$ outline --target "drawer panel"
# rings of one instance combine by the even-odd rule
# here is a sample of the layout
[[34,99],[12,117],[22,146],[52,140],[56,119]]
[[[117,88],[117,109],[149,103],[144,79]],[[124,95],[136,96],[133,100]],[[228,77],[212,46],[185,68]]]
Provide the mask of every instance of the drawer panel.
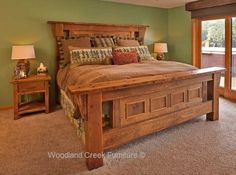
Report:
[[135,123],[150,119],[156,117],[160,117],[166,114],[176,111],[181,110],[190,106],[194,106],[194,105],[203,101],[202,96],[202,83],[195,84],[190,84],[189,86],[169,89],[144,95],[138,95],[134,97],[130,97],[121,99],[119,107],[120,115],[120,126],[126,126]]
[[28,92],[26,93],[31,92],[45,90],[45,82],[43,81],[38,81],[38,82],[22,83],[18,84],[18,92],[21,93]]
[[144,120],[149,117],[149,100],[147,97],[143,96],[144,97],[134,98],[127,98],[120,101],[120,105],[121,125],[122,126],[137,122]]
[[202,94],[202,90],[203,86],[202,88],[202,83],[197,84],[193,85],[188,88],[188,102],[202,102],[203,100]]

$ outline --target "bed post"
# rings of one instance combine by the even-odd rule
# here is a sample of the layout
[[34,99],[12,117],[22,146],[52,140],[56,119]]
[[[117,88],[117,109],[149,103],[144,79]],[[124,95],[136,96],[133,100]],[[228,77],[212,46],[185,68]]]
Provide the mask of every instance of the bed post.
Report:
[[[92,92],[87,95],[87,116],[85,120],[85,138],[86,156],[86,160],[87,166],[89,170],[95,169],[99,167],[103,166],[103,154],[102,156],[103,150],[103,144],[102,117],[102,93],[100,92]],[[93,157],[93,156],[97,156],[98,157]]]
[[220,77],[221,73],[219,72],[215,73],[214,73],[212,78],[213,78],[212,80],[207,83],[207,94],[208,94],[207,96],[208,100],[212,100],[213,104],[212,105],[212,112],[209,113],[205,116],[207,116],[207,120],[214,121],[219,119],[219,94],[218,90],[220,79]]

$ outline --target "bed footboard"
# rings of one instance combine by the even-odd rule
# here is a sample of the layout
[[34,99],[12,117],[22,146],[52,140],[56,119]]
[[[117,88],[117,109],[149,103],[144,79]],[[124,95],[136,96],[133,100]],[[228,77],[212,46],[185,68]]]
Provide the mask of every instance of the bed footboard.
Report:
[[[89,170],[97,168],[103,165],[103,151],[113,148],[126,143],[130,141],[160,130],[182,123],[192,118],[206,114],[208,120],[214,121],[219,119],[219,96],[218,91],[220,75],[224,69],[220,68],[208,68],[191,71],[161,75],[113,81],[104,83],[99,83],[80,86],[70,86],[69,89],[75,96],[85,95],[86,99],[85,112],[86,110],[85,123],[85,139],[86,151],[89,156],[86,157],[87,166]],[[112,103],[112,108],[111,127],[103,131],[102,122],[102,103],[108,101]]]

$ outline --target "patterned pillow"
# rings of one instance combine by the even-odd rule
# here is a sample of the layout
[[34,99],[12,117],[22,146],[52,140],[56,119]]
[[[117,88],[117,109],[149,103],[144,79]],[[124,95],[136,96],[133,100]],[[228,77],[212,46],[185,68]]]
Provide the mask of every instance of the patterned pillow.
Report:
[[91,47],[90,38],[88,37],[80,37],[82,38],[70,39],[64,40],[63,39],[62,44],[64,55],[64,63],[66,64],[70,62],[70,52],[68,48],[70,47],[68,46],[71,46],[83,48],[87,48]]
[[111,47],[115,46],[115,44],[113,40],[113,38],[107,37],[109,38],[104,38],[105,42],[107,46],[107,47]]
[[112,48],[90,48],[86,49],[80,48],[82,49],[71,50],[70,53],[70,58],[71,64],[89,65],[94,64],[110,64],[110,60],[112,56]]
[[138,56],[136,52],[135,51],[127,52],[119,52],[115,51],[117,52],[112,52],[113,58],[113,63],[116,65],[121,65],[133,63],[138,63]]
[[113,39],[109,37],[101,38],[102,37],[98,38],[95,38],[94,42],[95,40],[95,47],[111,47],[115,46]]
[[114,48],[114,51],[125,52],[136,51],[139,57],[140,61],[149,60],[149,59],[153,59],[153,58],[150,53],[147,46],[136,46],[132,47],[118,47]]

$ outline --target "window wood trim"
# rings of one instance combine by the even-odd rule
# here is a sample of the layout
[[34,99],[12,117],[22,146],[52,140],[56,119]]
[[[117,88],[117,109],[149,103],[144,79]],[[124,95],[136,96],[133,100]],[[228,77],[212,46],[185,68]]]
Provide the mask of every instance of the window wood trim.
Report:
[[199,68],[201,67],[201,59],[198,58],[201,58],[201,20],[199,19],[192,19],[192,62],[193,66],[195,66]]

